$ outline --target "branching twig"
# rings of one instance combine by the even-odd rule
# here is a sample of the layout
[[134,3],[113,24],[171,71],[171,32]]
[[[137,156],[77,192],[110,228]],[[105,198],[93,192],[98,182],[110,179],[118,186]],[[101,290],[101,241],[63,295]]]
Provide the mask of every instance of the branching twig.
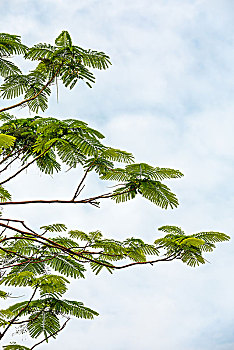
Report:
[[81,180],[80,183],[79,183],[74,195],[72,199],[72,201],[76,201],[75,200],[83,189],[85,185],[81,188],[82,185],[87,176],[89,171],[93,164],[93,162],[92,162],[85,172],[84,175]]
[[36,232],[31,229],[30,228],[26,226],[25,222],[23,220],[11,219],[1,218],[0,216],[0,221],[7,221],[8,223],[10,222],[14,222],[21,223],[23,226],[25,228],[33,233],[37,234],[36,233]]
[[[29,240],[34,240],[32,241],[37,242],[46,246],[54,247],[73,257],[74,258],[75,257],[82,258],[89,262],[93,262],[103,266],[108,267],[114,269],[121,269],[133,266],[140,265],[150,264],[152,265],[159,262],[166,261],[170,261],[175,259],[178,257],[173,254],[170,256],[165,257],[154,260],[146,261],[140,261],[127,264],[120,266],[116,266],[109,263],[101,262],[86,255],[93,254],[89,252],[84,250],[80,252],[74,251],[70,248],[64,246],[50,239],[43,237],[42,238],[39,234],[27,232],[20,230],[11,226],[0,223],[0,226],[6,227],[17,232],[22,234],[32,236],[37,238],[31,238],[23,237]],[[11,238],[6,238],[6,240],[13,239],[19,239],[22,237],[9,237]],[[42,240],[43,242],[40,241]]]

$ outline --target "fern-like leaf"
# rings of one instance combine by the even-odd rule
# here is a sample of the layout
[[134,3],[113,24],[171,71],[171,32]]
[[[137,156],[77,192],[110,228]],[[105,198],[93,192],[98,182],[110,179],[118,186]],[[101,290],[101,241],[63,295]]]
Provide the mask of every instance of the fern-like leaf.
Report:
[[67,229],[66,225],[58,223],[56,224],[54,224],[42,226],[39,228],[49,232],[59,232],[66,231]]
[[85,278],[84,274],[85,270],[84,266],[73,259],[62,255],[58,255],[52,259],[47,261],[47,265],[51,266],[54,270],[59,272],[68,277],[77,278]]
[[60,35],[55,39],[55,43],[57,46],[66,47],[71,47],[72,45],[72,41],[71,37],[67,31],[62,31]]
[[10,202],[11,198],[12,198],[10,193],[0,185],[0,202],[5,202],[9,200]]
[[22,345],[16,344],[11,344],[3,346],[3,350],[29,350],[31,349],[27,347]]
[[27,328],[31,337],[36,338],[42,334],[44,334],[45,339],[47,336],[52,335],[55,337],[54,334],[55,334],[59,331],[60,327],[59,319],[58,318],[53,312],[49,311],[41,311],[39,312],[34,313],[29,317],[30,321],[27,324]]
[[0,154],[4,148],[5,149],[12,147],[14,145],[16,138],[13,136],[2,134],[0,134]]
[[9,295],[7,292],[0,290],[0,298],[6,299]]

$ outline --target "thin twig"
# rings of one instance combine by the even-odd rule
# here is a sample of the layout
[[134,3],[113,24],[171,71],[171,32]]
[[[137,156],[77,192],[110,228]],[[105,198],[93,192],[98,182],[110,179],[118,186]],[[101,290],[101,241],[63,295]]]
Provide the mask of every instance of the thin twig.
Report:
[[79,183],[74,195],[72,199],[72,201],[76,201],[75,200],[83,189],[84,187],[84,185],[80,191],[80,189],[84,181],[87,176],[89,171],[93,164],[93,161],[90,166],[87,169],[84,174],[84,175],[81,180],[80,183]]
[[30,162],[28,163],[14,174],[5,180],[1,182],[0,181],[0,185],[1,185],[9,181],[13,178],[15,177],[20,173],[27,168],[38,159],[44,155],[56,142],[55,140],[49,147],[36,157]]
[[44,310],[42,310],[42,311],[38,313],[35,317],[27,320],[16,322],[13,323],[15,324],[22,324],[23,323],[35,321],[42,313]]
[[31,229],[30,228],[26,226],[25,222],[23,220],[11,219],[1,218],[0,216],[0,221],[7,221],[8,223],[11,222],[17,222],[22,224],[23,226],[24,227],[28,230],[32,232],[33,233],[37,233]]
[[8,158],[14,155],[16,155],[14,154],[18,152],[16,151],[17,152],[12,152],[15,150],[15,146],[14,144],[13,148],[10,153],[3,158],[0,162],[0,165],[5,162]]
[[[1,235],[2,236],[5,231],[6,231],[7,227],[6,227],[2,230]],[[9,224],[9,220],[5,220],[7,221],[7,226]]]
[[25,307],[22,308],[14,318],[10,321],[9,322],[8,326],[5,329],[3,333],[0,333],[0,339],[2,339],[5,335],[9,328],[13,325],[14,321],[16,321],[16,320],[29,305],[34,297],[38,288],[38,285],[34,290],[34,291],[31,297],[25,306]]
[[[15,154],[19,154],[20,155],[23,151],[23,150],[27,148],[28,147],[27,145],[25,146],[20,149],[15,150],[15,145],[11,152],[0,161],[0,165],[4,163],[7,159],[15,155]],[[15,152],[12,151],[16,150],[15,151]]]
[[19,158],[20,154],[19,154],[14,158],[1,170],[0,169],[0,173],[1,173],[6,170],[7,170],[7,169],[13,162]]

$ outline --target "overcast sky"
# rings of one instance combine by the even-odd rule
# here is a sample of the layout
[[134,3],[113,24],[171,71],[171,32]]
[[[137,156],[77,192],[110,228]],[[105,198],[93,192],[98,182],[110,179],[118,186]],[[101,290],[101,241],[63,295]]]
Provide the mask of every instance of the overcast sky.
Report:
[[[60,206],[9,208],[5,211],[15,217],[24,218],[35,227],[55,222],[67,223],[69,227],[90,231],[99,228],[106,236],[118,239],[134,236],[153,242],[159,235],[156,228],[167,224],[180,226],[188,233],[211,230],[225,232],[233,237],[234,179],[234,2],[230,0],[74,0],[46,0],[40,1],[18,0],[4,1],[0,2],[1,23],[0,31],[21,35],[24,43],[30,45],[40,42],[52,42],[62,30],[68,30],[77,45],[102,51],[110,55],[113,66],[107,71],[98,72],[96,85],[91,89],[81,84],[70,92],[60,87],[58,104],[54,93],[47,115],[63,118],[77,118],[86,121],[106,135],[106,144],[133,152],[137,162],[147,162],[152,165],[179,169],[185,174],[184,178],[168,183],[178,196],[180,203],[178,209],[163,211],[141,198],[125,204],[116,205],[111,202],[102,203],[101,209],[82,207],[67,208]],[[73,350],[133,350],[230,350],[234,348],[233,241],[219,244],[215,253],[205,256],[212,263],[195,269],[178,262],[116,272],[113,276],[104,273],[98,277],[88,274],[88,279],[74,282],[69,296],[83,302],[100,313],[100,317],[93,321],[73,320],[58,338],[40,349]],[[77,172],[66,173],[46,179],[33,169],[24,177],[15,181],[11,186],[18,189],[18,197],[25,198],[42,196],[43,185],[47,187],[44,197],[69,197],[79,179]],[[87,193],[99,192],[104,186],[91,176]],[[16,113],[28,115],[26,109]]]

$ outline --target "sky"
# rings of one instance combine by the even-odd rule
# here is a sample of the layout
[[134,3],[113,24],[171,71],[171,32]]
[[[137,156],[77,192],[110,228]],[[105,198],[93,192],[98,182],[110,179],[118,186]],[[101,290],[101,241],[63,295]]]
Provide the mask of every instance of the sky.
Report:
[[[103,51],[111,57],[112,65],[110,69],[96,73],[97,81],[92,90],[81,84],[71,91],[59,87],[59,103],[54,92],[45,115],[61,118],[75,118],[84,120],[105,135],[107,144],[134,153],[137,162],[146,162],[154,166],[168,167],[181,170],[185,176],[167,183],[179,198],[180,206],[173,210],[161,210],[140,197],[128,203],[117,205],[109,201],[101,203],[101,209],[83,207],[43,206],[7,208],[6,213],[15,217],[24,217],[27,222],[36,228],[48,223],[62,222],[73,228],[89,231],[99,229],[108,237],[119,239],[135,236],[152,242],[161,235],[156,229],[163,225],[178,225],[188,233],[213,230],[233,236],[234,178],[234,83],[234,4],[232,0],[121,0],[117,1],[111,0],[46,0],[39,2],[27,0],[1,0],[0,5],[1,20],[0,27],[2,32],[21,35],[24,43],[30,45],[41,42],[53,42],[62,30],[68,30],[77,46]],[[150,349],[171,350],[230,350],[234,348],[233,253],[233,239],[228,243],[219,244],[215,252],[206,256],[210,263],[197,268],[190,268],[179,262],[119,271],[112,275],[104,273],[99,276],[87,275],[87,279],[73,282],[69,297],[76,298],[101,314],[95,321],[73,320],[59,336],[48,345],[41,346],[42,350],[49,348],[76,350],[90,350],[94,348],[103,350]],[[17,190],[18,198],[42,197],[43,187],[47,188],[44,198],[58,196],[65,198],[73,191],[81,173],[73,172],[46,178],[33,169],[10,185],[11,190]],[[87,185],[87,193],[100,192],[104,185],[99,183],[95,176],[91,176]],[[20,110],[17,115],[28,115],[26,110]]]

